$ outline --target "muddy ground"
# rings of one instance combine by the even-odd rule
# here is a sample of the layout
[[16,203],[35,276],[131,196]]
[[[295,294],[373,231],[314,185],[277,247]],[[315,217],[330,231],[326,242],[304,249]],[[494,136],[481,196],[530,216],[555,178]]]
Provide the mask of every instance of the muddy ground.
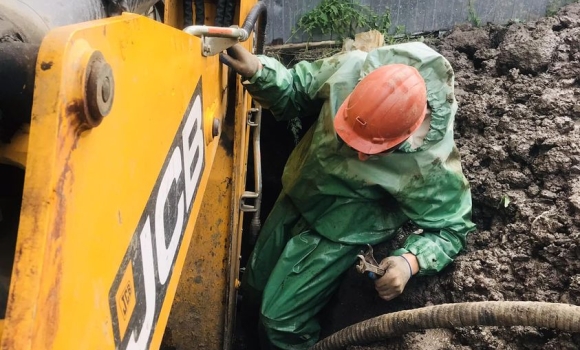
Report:
[[[580,305],[580,107],[580,3],[563,8],[556,16],[531,23],[512,23],[506,26],[488,26],[481,28],[459,26],[443,39],[427,39],[427,43],[443,54],[451,62],[456,74],[456,97],[460,106],[456,118],[456,142],[461,152],[464,171],[471,184],[473,197],[473,216],[479,230],[470,236],[467,250],[438,276],[413,278],[402,295],[389,303],[378,298],[371,282],[352,270],[348,272],[340,289],[321,317],[325,336],[346,326],[384,313],[439,304],[490,300],[497,301],[520,300],[568,303]],[[467,327],[453,330],[438,330],[409,334],[401,338],[365,346],[353,346],[351,350],[384,349],[580,349],[580,335],[527,327],[498,328],[494,327]],[[265,133],[262,141],[279,145],[280,152],[263,161],[269,164],[281,161],[289,141],[277,137],[269,141]],[[381,258],[392,248],[398,245],[414,227],[408,226],[398,237],[399,241],[379,247],[377,255]],[[265,190],[276,185],[280,169],[266,175]]]

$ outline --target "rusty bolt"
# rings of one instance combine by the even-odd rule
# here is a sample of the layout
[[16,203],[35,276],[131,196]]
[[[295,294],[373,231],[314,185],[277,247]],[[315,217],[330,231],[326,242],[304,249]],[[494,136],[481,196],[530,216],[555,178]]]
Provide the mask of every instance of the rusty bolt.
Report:
[[91,56],[87,65],[86,73],[85,94],[85,105],[87,111],[84,122],[90,127],[96,127],[102,122],[103,118],[109,114],[113,104],[115,87],[113,74],[111,66],[105,60],[101,52],[95,51]]
[[219,119],[218,118],[214,118],[213,120],[212,129],[212,137],[216,137],[219,135],[220,131],[221,123]]

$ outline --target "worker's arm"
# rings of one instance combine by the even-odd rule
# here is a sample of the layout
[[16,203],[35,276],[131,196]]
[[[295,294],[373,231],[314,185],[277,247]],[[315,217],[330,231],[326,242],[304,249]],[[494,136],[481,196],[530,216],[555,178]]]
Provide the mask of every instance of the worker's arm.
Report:
[[[419,234],[413,234],[409,236],[403,246],[381,261],[380,266],[386,273],[375,282],[375,287],[380,297],[386,300],[391,300],[402,293],[409,279],[416,274],[433,274],[446,267],[465,246],[467,234],[475,228],[471,220],[471,198],[469,186],[461,170],[458,152],[453,143],[452,134],[448,134],[446,138],[437,145],[432,150],[422,154],[420,152],[414,156],[409,153],[405,159],[418,165],[414,174],[409,173],[401,182],[401,187],[394,193],[404,214],[424,230]],[[398,165],[404,167],[403,162]]]
[[472,203],[469,185],[462,172],[457,149],[453,145],[453,150],[447,160],[440,163],[435,162],[425,178],[411,182],[404,190],[399,200],[403,211],[413,222],[424,231],[419,234],[413,234],[408,237],[402,248],[395,251],[392,255],[400,255],[410,253],[416,257],[419,265],[419,275],[427,275],[437,273],[447,266],[465,246],[467,236],[475,227],[471,220]]
[[292,69],[288,69],[277,60],[266,56],[253,56],[239,45],[228,50],[228,55],[222,55],[222,61],[234,69],[246,79],[244,85],[255,100],[259,102],[263,107],[271,110],[277,120],[289,120],[295,117],[300,117],[319,110],[311,104],[315,100],[327,98],[330,92],[324,89],[325,83],[335,74],[353,74],[355,82],[359,77],[360,68],[367,54],[360,52],[351,52],[347,54],[337,55],[327,59],[322,59],[312,62],[303,61],[296,64]]
[[301,117],[312,112],[313,107],[311,102],[317,98],[318,91],[322,85],[335,70],[328,67],[324,60],[320,60],[313,62],[299,62],[291,69],[285,68],[280,62],[273,58],[265,56],[259,56],[263,68],[244,84],[250,94],[257,101],[265,108],[270,109],[275,118],[279,120],[289,120],[295,117]]
[[[386,271],[384,275],[375,282],[375,287],[380,297],[386,300],[390,300],[401,294],[409,279],[416,274],[427,275],[436,273],[452,262],[455,257],[465,246],[467,234],[474,229],[474,225],[471,221],[471,197],[468,184],[461,171],[458,156],[450,156],[447,162],[443,164],[435,165],[426,178],[412,182],[411,186],[406,188],[404,196],[400,200],[401,206],[406,215],[417,225],[423,228],[423,233],[409,236],[402,248],[397,250],[390,256],[381,261],[380,267]],[[453,154],[457,154],[456,149]]]

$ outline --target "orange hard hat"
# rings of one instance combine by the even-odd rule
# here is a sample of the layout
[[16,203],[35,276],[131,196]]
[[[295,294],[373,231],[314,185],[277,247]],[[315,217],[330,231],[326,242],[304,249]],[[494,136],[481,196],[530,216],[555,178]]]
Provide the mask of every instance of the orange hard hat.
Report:
[[425,117],[427,105],[426,86],[424,80],[415,68],[404,64],[390,64],[376,69],[362,79],[341,105],[334,119],[334,127],[341,139],[357,151],[367,154],[377,154],[396,146],[405,141],[422,123]]

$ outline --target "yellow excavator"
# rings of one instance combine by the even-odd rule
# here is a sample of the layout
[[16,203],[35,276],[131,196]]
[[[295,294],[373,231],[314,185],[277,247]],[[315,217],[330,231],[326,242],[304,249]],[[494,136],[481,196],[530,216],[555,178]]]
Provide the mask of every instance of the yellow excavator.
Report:
[[217,1],[205,1],[205,25],[184,26],[184,1],[180,0],[85,0],[81,1],[3,0],[0,4],[0,159],[1,197],[0,246],[0,348],[4,350],[75,349],[158,349],[166,328],[171,331],[172,342],[180,348],[230,349],[233,334],[243,212],[256,212],[260,186],[246,191],[247,152],[258,137],[260,110],[241,87],[240,79],[220,63],[218,53],[239,41],[249,49],[259,49],[263,42],[253,33],[265,27],[265,5],[254,0],[236,0],[232,26],[213,27],[219,8]]
[[[164,337],[177,349],[231,350],[233,345],[243,221],[252,218],[251,232],[258,230],[261,196],[260,134],[261,110],[242,87],[240,78],[219,61],[219,53],[238,42],[257,53],[262,51],[267,6],[254,0],[204,0],[204,18],[187,19],[192,0],[1,0],[0,5],[0,350],[89,349],[159,349]],[[531,325],[580,332],[580,306],[524,302],[484,302],[465,305],[441,305],[387,315],[354,325],[319,342],[312,349],[338,349],[419,329],[479,325]],[[231,16],[223,15],[225,1]],[[249,157],[253,165],[248,171]]]

